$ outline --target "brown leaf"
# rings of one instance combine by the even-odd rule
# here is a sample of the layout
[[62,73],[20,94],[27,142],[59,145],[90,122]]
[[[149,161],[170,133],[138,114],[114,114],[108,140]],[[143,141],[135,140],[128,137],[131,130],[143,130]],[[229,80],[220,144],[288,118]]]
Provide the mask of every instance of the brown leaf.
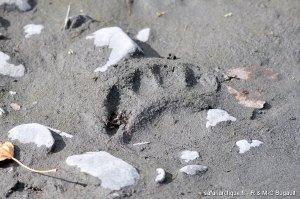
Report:
[[273,70],[274,69],[263,67],[257,67],[254,66],[250,67],[244,67],[232,69],[230,70],[224,75],[225,79],[235,78],[244,80],[255,81],[262,81],[265,79],[278,80],[278,75],[280,75]]
[[229,93],[235,95],[236,95],[236,99],[239,100],[239,104],[240,104],[247,107],[260,109],[264,107],[265,101],[261,100],[260,101],[261,94],[257,92],[251,92],[243,90],[239,90],[227,85],[226,86],[227,88]]
[[46,170],[35,170],[30,168],[26,166],[18,160],[13,157],[14,155],[14,147],[12,143],[10,142],[5,142],[4,144],[0,143],[0,161],[6,160],[7,159],[11,159],[13,160],[25,168],[31,171],[39,173],[43,173],[56,172],[57,170],[58,169]]
[[[258,85],[260,86],[268,83],[265,81],[271,80],[273,81],[278,79],[279,74],[272,69],[270,69],[272,68],[251,66],[252,67],[244,67],[232,69],[228,71],[224,75],[225,80],[228,80],[234,78],[247,81],[248,82],[252,82],[252,84],[257,86]],[[260,109],[264,107],[265,101],[261,100],[261,94],[258,92],[254,92],[243,89],[234,88],[234,87],[226,85],[227,88],[229,92],[230,93],[236,96],[236,99],[239,100],[239,104],[240,104],[247,107]]]
[[4,142],[6,143],[1,144],[3,143],[0,143],[0,161],[2,161],[8,159],[12,159],[14,155],[14,147],[11,142]]

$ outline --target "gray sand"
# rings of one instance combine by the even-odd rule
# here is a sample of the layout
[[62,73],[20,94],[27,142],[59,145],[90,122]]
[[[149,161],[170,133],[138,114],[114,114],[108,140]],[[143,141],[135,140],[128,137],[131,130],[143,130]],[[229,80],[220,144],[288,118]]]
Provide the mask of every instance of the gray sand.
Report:
[[[0,107],[8,113],[0,118],[0,142],[8,141],[7,132],[15,126],[26,123],[39,123],[72,134],[73,138],[62,137],[54,133],[55,145],[51,152],[32,144],[23,144],[15,140],[15,157],[28,166],[39,169],[59,168],[58,172],[42,175],[30,172],[9,160],[0,163],[0,198],[114,198],[113,193],[118,193],[120,198],[225,198],[225,196],[204,196],[210,191],[221,192],[246,193],[241,198],[257,198],[269,191],[263,198],[275,198],[271,194],[296,191],[296,199],[300,194],[300,127],[299,123],[300,29],[300,2],[267,0],[260,1],[178,0],[132,1],[130,16],[125,0],[98,1],[94,0],[76,1],[53,0],[33,2],[33,9],[23,13],[13,6],[0,6],[1,33],[6,37],[1,41],[0,50],[26,67],[25,77],[15,78],[0,75]],[[65,161],[68,156],[85,153],[89,151],[106,151],[137,168],[141,176],[134,186],[126,187],[118,192],[102,188],[100,180],[67,165]],[[93,40],[85,40],[86,36],[103,27],[120,26],[132,39],[143,28],[151,28],[151,39],[145,43],[135,41],[145,52],[145,56],[126,57],[103,73],[93,73],[96,68],[105,64],[108,59],[111,50],[106,47],[93,47]],[[278,80],[263,79],[258,82],[246,82],[238,79],[224,80],[222,74],[231,69],[245,66],[269,67],[279,73]],[[226,89],[226,83],[234,84],[250,90],[261,91],[263,100],[267,102],[262,110],[244,107]],[[190,176],[178,172],[182,166],[179,153],[184,150],[192,150],[200,152],[200,157],[190,163],[208,166],[206,173]],[[79,14],[81,9],[94,19],[73,30],[62,30],[68,4],[71,4],[71,16]],[[222,109],[237,118],[236,122],[223,122],[206,129],[206,113],[209,108]],[[244,154],[240,154],[235,142],[242,139],[263,141],[261,146],[253,148]],[[26,39],[22,28],[29,23],[45,25],[41,34]],[[111,129],[106,122],[116,113],[121,113],[128,119],[128,123]],[[155,182],[156,168],[164,168],[167,173],[166,182],[159,184]],[[21,104],[21,110],[15,111],[10,106],[11,102]],[[174,53],[178,59],[172,60],[166,59],[169,53]],[[147,141],[151,144],[136,146],[132,144]],[[10,90],[18,92],[13,96],[9,95]],[[157,12],[166,12],[158,18]],[[231,11],[232,17],[223,17]],[[69,49],[75,52],[71,55],[67,54]],[[226,198],[237,198],[237,196],[226,196]]]

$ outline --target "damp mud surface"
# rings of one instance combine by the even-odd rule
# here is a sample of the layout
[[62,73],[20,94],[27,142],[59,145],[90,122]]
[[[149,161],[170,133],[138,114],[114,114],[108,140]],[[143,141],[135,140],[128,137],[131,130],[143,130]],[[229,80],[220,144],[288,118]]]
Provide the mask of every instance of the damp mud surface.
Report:
[[[15,140],[15,157],[30,167],[42,169],[59,168],[58,172],[47,174],[31,173],[9,160],[0,162],[0,198],[166,198],[257,198],[265,194],[264,198],[273,198],[275,194],[290,194],[285,198],[297,198],[300,194],[300,111],[299,107],[300,89],[300,2],[268,0],[257,1],[185,0],[144,1],[96,0],[74,1],[53,0],[49,1],[28,1],[33,8],[25,12],[19,10],[15,5],[0,5],[0,31],[3,36],[0,42],[0,51],[10,56],[10,64],[23,64],[26,70],[23,77],[0,76],[0,106],[5,112],[0,119],[0,142],[8,141],[8,130],[20,124],[37,123],[66,132],[73,138],[63,137],[52,132],[55,143],[50,153],[43,147],[38,148],[35,144],[23,144]],[[138,170],[140,177],[133,185],[114,191],[101,187],[101,180],[66,164],[67,157],[94,151],[105,151],[127,162]],[[107,46],[95,47],[92,40],[86,40],[86,36],[104,27],[119,27],[131,37],[143,51],[144,55],[127,56],[104,72],[92,72],[107,62],[111,51]],[[266,101],[262,109],[242,106],[236,97],[228,92],[227,86],[239,88],[240,96],[258,92],[261,100]],[[232,77],[223,78],[227,71],[241,67],[257,68],[261,71],[276,71],[276,79],[264,78],[262,72],[254,74],[247,80]],[[219,123],[215,126],[206,128],[208,109],[223,109],[238,120]],[[85,12],[90,18],[81,25],[65,30],[64,25],[67,8],[71,4],[71,17]],[[186,165],[207,165],[207,172],[189,176],[178,171]],[[241,154],[235,143],[240,140],[258,140],[264,143]],[[40,24],[44,26],[41,33],[25,38],[23,27],[29,24]],[[180,153],[185,150],[197,151],[201,156],[185,165],[180,160]],[[137,32],[145,28],[151,28],[150,39],[144,43],[136,40]],[[162,183],[155,182],[157,167],[166,170],[166,180]],[[11,102],[20,105],[20,110],[12,109]],[[229,196],[216,196],[227,191]],[[8,91],[16,91],[12,96]],[[142,145],[132,144],[150,142]]]

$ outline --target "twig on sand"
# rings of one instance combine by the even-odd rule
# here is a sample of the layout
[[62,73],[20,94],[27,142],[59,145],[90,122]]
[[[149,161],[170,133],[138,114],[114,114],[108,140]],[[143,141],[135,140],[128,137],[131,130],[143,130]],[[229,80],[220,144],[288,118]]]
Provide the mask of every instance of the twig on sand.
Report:
[[180,44],[184,35],[186,30],[188,26],[189,25],[185,25],[183,32],[183,33],[179,39],[175,48],[174,49],[174,55],[176,51],[177,51]]
[[128,14],[131,15],[132,14],[131,7],[130,3],[131,5],[130,1],[132,0],[126,0],[127,8],[128,10]]
[[133,144],[133,146],[144,145],[145,144],[149,144],[151,142],[140,142],[142,143],[137,143]]
[[65,30],[68,22],[70,11],[70,6],[69,4],[68,8],[65,20],[64,24],[64,28]]

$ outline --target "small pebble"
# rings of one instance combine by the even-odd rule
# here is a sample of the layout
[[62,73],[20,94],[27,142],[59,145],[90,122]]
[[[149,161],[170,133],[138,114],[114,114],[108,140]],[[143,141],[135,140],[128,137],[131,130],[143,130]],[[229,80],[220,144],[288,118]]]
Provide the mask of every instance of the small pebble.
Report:
[[158,174],[156,178],[155,179],[156,182],[160,183],[164,181],[166,176],[166,174],[164,170],[165,169],[159,168],[156,169],[156,170]]
[[140,41],[145,42],[149,39],[150,33],[150,28],[146,28],[138,32],[137,36],[135,37]]
[[191,151],[185,150],[187,151],[183,151],[181,152],[181,156],[180,158],[183,162],[188,163],[190,161],[195,159],[199,157],[199,153],[196,151]]
[[24,76],[25,72],[25,68],[22,64],[16,65],[10,63],[11,60],[10,56],[0,51],[0,74],[5,75],[7,75],[13,77],[20,77]]
[[20,110],[20,105],[19,105],[16,103],[11,103],[10,106],[15,110]]
[[29,24],[25,26],[24,25],[24,29],[23,27],[25,33],[28,33],[25,36],[25,38],[29,38],[32,35],[36,34],[40,34],[42,29],[45,27],[42,25]]
[[94,45],[98,47],[105,46],[110,46],[108,47],[113,49],[112,50],[109,58],[107,63],[103,66],[102,67],[98,67],[94,72],[103,72],[107,70],[109,66],[113,66],[117,64],[120,60],[128,54],[131,54],[137,51],[141,52],[142,54],[142,50],[137,45],[121,28],[117,27],[109,27],[107,28],[103,28],[86,37],[86,39],[94,39]]
[[19,10],[23,11],[27,11],[27,10],[31,9],[31,7],[29,3],[28,4],[28,0],[0,0],[0,5],[7,3],[8,4],[16,4],[14,5],[18,6]]
[[16,95],[16,92],[14,91],[9,91],[9,94],[13,96],[14,95]]
[[203,172],[207,171],[207,167],[206,166],[196,165],[188,165],[180,169],[180,172],[183,172],[189,175],[194,175],[200,172]]
[[120,194],[115,192],[115,193],[112,194],[112,198],[116,198],[114,199],[120,198]]
[[236,121],[236,118],[232,116],[229,115],[226,111],[218,109],[210,109],[209,111],[208,109],[207,116],[207,120],[210,120],[206,122],[206,127],[209,128],[209,126],[215,126],[217,123],[230,120],[232,121]]
[[239,140],[241,141],[237,141],[236,144],[239,148],[239,153],[244,153],[250,150],[251,147],[257,147],[261,144],[262,144],[264,143],[258,140],[252,140],[252,141],[251,145],[247,140]]
[[0,110],[0,116],[4,115],[6,113],[1,107]]
[[25,124],[19,125],[15,127],[8,132],[8,137],[12,140],[18,140],[22,143],[26,144],[27,143],[35,143],[40,148],[43,144],[44,145],[49,149],[51,150],[55,141],[49,129],[42,125],[35,123],[31,123],[29,124]]

